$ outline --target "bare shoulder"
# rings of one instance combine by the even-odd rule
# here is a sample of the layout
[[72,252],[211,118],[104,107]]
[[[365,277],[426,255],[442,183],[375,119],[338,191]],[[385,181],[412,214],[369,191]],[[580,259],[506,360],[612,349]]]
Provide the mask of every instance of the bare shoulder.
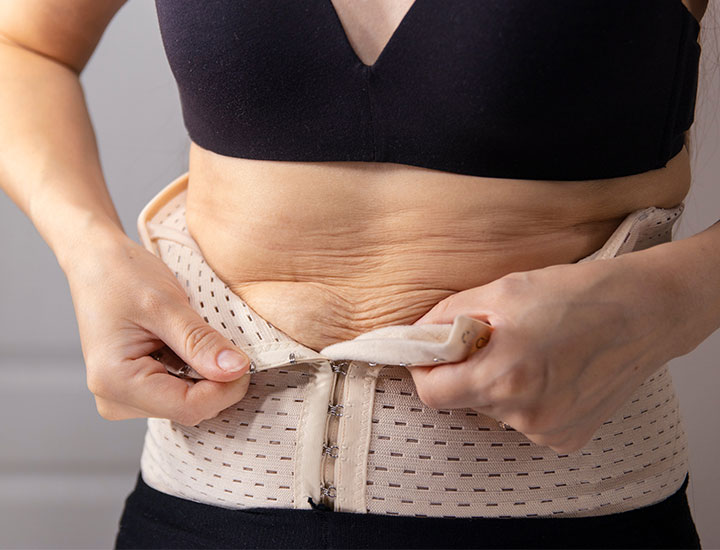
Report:
[[0,42],[24,48],[48,57],[62,63],[78,73],[82,70],[92,54],[109,22],[127,0],[1,0],[0,5]]

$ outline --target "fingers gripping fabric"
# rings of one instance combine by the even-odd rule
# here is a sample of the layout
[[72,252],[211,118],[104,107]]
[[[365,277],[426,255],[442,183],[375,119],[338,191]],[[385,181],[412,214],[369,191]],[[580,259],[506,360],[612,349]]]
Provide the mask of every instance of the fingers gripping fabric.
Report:
[[[525,517],[602,515],[641,507],[664,499],[679,488],[688,469],[687,443],[670,374],[666,365],[646,380],[622,408],[598,430],[589,444],[576,453],[560,454],[533,443],[517,431],[501,429],[495,420],[468,409],[432,410],[419,401],[408,367],[460,360],[483,345],[491,333],[485,323],[460,315],[452,325],[393,326],[381,328],[324,348],[319,353],[300,344],[259,316],[219,278],[207,264],[185,225],[186,176],[180,177],[149,202],[138,217],[138,228],[144,245],[166,263],[187,291],[189,303],[207,322],[246,352],[256,365],[246,397],[214,418],[189,428],[164,419],[149,419],[141,466],[144,481],[156,489],[183,498],[230,508],[265,507],[308,508],[308,498],[337,510],[379,514],[445,517]],[[581,261],[599,260],[671,240],[671,228],[682,212],[682,205],[672,209],[649,208],[630,214],[601,249]]]

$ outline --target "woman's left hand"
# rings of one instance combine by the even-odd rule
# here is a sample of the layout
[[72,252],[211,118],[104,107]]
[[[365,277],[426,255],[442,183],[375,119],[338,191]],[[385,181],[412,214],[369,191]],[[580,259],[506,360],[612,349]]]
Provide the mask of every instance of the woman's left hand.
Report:
[[531,271],[511,273],[488,284],[456,293],[440,302],[415,323],[452,323],[455,316],[462,314],[488,322],[494,328],[489,343],[462,362],[410,368],[420,399],[431,408],[470,408],[506,423],[538,444],[548,446],[558,452],[574,452],[588,443],[595,431],[625,403],[645,379],[677,354],[677,341],[672,340],[679,312],[676,294],[666,278],[646,267],[640,257],[628,254],[612,259],[557,265]]

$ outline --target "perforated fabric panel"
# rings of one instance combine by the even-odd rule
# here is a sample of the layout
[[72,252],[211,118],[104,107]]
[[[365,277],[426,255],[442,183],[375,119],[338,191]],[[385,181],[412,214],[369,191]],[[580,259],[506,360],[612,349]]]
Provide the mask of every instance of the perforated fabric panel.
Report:
[[[188,499],[226,507],[293,506],[293,464],[298,420],[309,380],[307,368],[302,364],[253,373],[247,394],[240,402],[224,411],[216,418],[202,422],[194,427],[188,427],[163,419],[149,419],[141,466],[143,477],[148,484],[163,492]],[[299,345],[258,316],[217,278],[198,252],[178,243],[165,239],[157,239],[160,257],[174,272],[179,281],[185,286],[191,306],[203,315],[208,323],[243,349],[253,349],[256,357],[263,357],[261,350],[287,349],[296,351]],[[184,196],[179,196],[163,206],[153,218],[154,222],[186,233]]]
[[[363,426],[340,430],[341,439],[337,441],[342,467],[334,472],[338,493],[350,510],[382,514],[466,517],[580,516],[606,514],[640,507],[662,500],[679,488],[688,469],[687,444],[669,371],[665,366],[645,381],[626,404],[600,428],[591,442],[579,452],[561,455],[533,443],[518,432],[501,430],[496,421],[470,410],[432,410],[420,403],[407,368],[393,365],[371,369],[367,362],[351,361],[352,376],[347,377],[345,411],[355,411],[355,423],[363,416],[362,407],[367,407],[369,448],[359,440]],[[327,416],[327,402],[321,402],[309,416],[305,409],[318,382],[312,375],[322,356],[289,338],[259,316],[217,277],[201,255],[185,226],[185,192],[168,200],[152,217],[152,223],[167,229],[165,239],[159,231],[154,239],[159,255],[186,288],[190,304],[213,326],[256,360],[260,371],[254,374],[246,397],[214,418],[190,428],[162,419],[149,419],[141,467],[144,481],[158,490],[187,499],[230,508],[259,507],[298,507],[297,487],[299,447],[318,458],[323,454],[322,441],[311,438],[311,431],[321,431]],[[669,240],[669,227],[679,210],[667,216],[659,211],[627,219],[627,227],[609,239],[598,259],[645,246],[652,240]],[[320,487],[320,475],[311,461],[306,463],[301,498]],[[351,491],[359,499],[345,499],[342,491]],[[350,414],[341,421],[350,426]]]
[[543,516],[562,514],[577,516],[605,514],[644,506],[663,499],[679,488],[687,471],[687,441],[681,425],[677,401],[668,370],[664,367],[642,384],[625,406],[598,430],[590,443],[575,453],[559,454],[546,447],[534,444],[518,431],[500,429],[496,421],[469,409],[435,410],[426,407],[419,400],[407,368],[387,365],[380,373],[376,388],[368,463],[366,504],[368,512],[379,514],[462,517]]
[[300,367],[292,370],[276,369],[255,374],[245,398],[213,419],[205,421],[194,427],[186,427],[164,419],[150,419],[142,463],[144,479],[158,490],[178,496],[228,507],[293,506],[293,461],[297,428],[307,375]]

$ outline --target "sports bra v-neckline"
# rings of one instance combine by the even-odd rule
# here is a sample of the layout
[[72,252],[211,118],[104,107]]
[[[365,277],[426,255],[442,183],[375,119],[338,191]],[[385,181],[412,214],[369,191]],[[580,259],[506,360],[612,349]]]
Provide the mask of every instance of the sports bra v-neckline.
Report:
[[395,163],[472,176],[528,180],[576,181],[628,176],[664,167],[681,150],[694,116],[700,53],[698,21],[681,0],[553,0],[481,0],[413,1],[373,63],[365,64],[353,47],[331,0],[216,0],[200,3],[193,0],[156,0],[162,37],[180,93],[184,119],[192,142],[219,155],[248,159],[305,162],[346,161]]
[[[385,44],[373,63],[369,64],[365,63],[352,45],[348,33],[345,29],[341,18],[331,0],[327,0],[322,4],[330,9],[335,29],[340,36],[340,40],[349,52],[354,61],[362,65],[366,69],[372,70],[377,68],[387,50],[393,47],[393,43],[399,40],[398,35],[407,32],[403,29],[411,25],[410,20],[418,17],[413,13],[420,10],[419,4],[424,3],[423,0],[414,0],[393,31]],[[699,25],[699,21],[682,0],[676,0],[684,11]]]
[[331,0],[322,3],[332,12],[330,19],[333,20],[333,30],[340,34],[339,41],[343,43],[346,47],[354,61],[361,64],[366,70],[375,70],[381,63],[385,53],[388,49],[393,47],[393,43],[399,40],[398,35],[405,33],[404,29],[410,25],[410,19],[416,17],[414,12],[418,10],[418,5],[423,0],[414,0],[393,31],[373,63],[369,64],[365,63],[352,45],[349,35],[345,29],[341,18]]

